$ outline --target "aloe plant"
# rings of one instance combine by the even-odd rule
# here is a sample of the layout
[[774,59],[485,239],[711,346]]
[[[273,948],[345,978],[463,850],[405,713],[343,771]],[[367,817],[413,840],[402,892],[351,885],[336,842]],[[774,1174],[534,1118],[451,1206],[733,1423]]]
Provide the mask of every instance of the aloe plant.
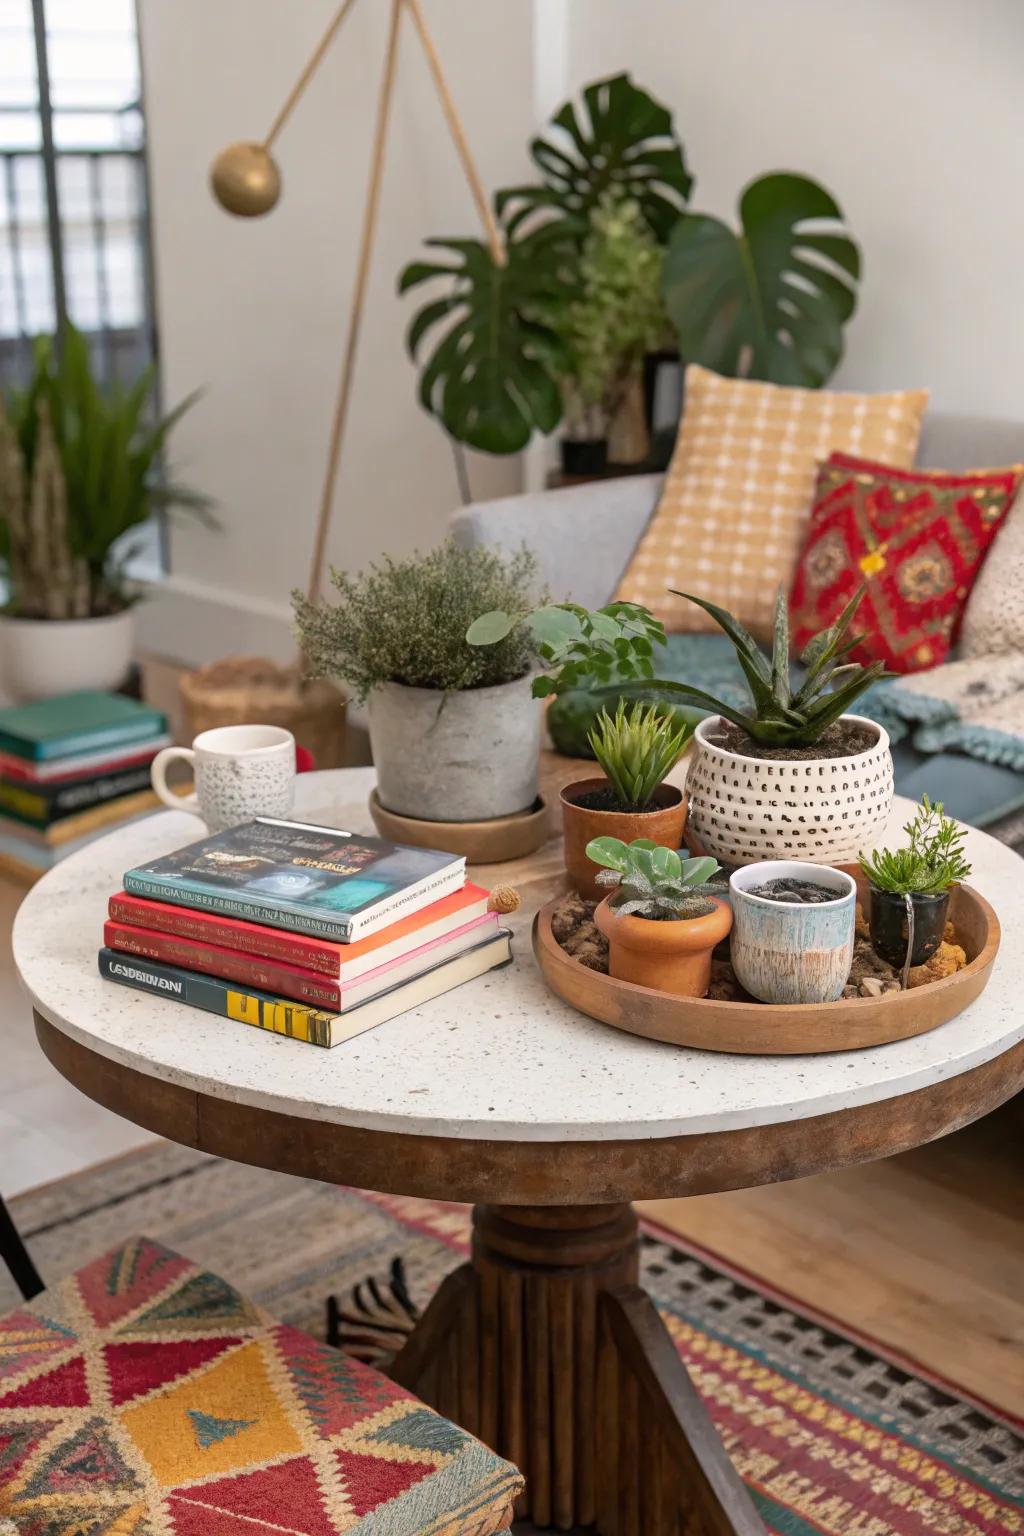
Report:
[[639,812],[647,808],[655,792],[680,757],[691,734],[691,728],[688,723],[677,724],[663,706],[637,702],[629,712],[621,700],[613,716],[603,711],[587,738],[593,753],[621,804],[630,811]]
[[701,890],[719,871],[720,865],[711,857],[683,857],[677,852],[647,839],[637,839],[628,844],[617,838],[602,836],[589,841],[586,850],[587,857],[602,867],[597,876],[598,883],[619,887],[611,902],[619,916],[635,915],[654,920],[679,919],[704,915],[715,906]]

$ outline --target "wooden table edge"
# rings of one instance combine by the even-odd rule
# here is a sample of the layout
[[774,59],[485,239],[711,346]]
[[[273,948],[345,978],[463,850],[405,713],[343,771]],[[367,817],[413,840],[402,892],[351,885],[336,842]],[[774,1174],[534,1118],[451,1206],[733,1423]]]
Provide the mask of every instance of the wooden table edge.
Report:
[[505,1205],[579,1205],[686,1196],[785,1181],[899,1153],[959,1129],[996,1108],[1024,1086],[1024,1041],[983,1063],[910,1092],[825,1114],[744,1128],[669,1137],[557,1142],[425,1135],[348,1126],[256,1107],[189,1088],[117,1063],[71,1038],[33,1009],[39,1045],[54,1067],[86,1096],[115,1113],[167,1139],[227,1159],[327,1182],[410,1196]]

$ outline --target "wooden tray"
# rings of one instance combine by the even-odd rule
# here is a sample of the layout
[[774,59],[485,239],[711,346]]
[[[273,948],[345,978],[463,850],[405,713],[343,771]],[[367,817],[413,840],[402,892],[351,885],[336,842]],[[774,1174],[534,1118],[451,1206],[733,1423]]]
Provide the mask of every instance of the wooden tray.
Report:
[[368,799],[370,812],[379,835],[399,843],[430,848],[464,856],[470,864],[500,863],[525,857],[541,846],[549,837],[547,805],[540,796],[532,807],[520,814],[475,822],[449,823],[404,817],[382,806],[375,788]]
[[[677,998],[658,991],[614,979],[582,965],[559,946],[551,930],[551,916],[563,897],[551,901],[538,912],[533,929],[533,949],[544,978],[558,996],[585,1014],[632,1034],[680,1045],[728,1053],[751,1054],[809,1054],[867,1048],[923,1034],[956,1016],[985,989],[999,945],[1001,928],[992,907],[969,886],[959,886],[951,892],[949,915],[969,962],[964,969],[940,981],[908,991],[821,1004],[773,1005],[756,1002]],[[859,871],[847,866],[858,880],[858,891],[863,897],[864,883]]]

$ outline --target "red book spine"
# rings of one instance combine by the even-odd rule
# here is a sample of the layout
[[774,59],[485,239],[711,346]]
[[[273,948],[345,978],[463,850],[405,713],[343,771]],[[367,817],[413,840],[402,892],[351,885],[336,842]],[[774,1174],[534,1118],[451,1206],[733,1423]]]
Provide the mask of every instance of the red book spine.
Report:
[[109,917],[116,922],[205,944],[217,945],[265,960],[274,961],[334,978],[340,975],[339,946],[307,936],[227,917],[132,896],[122,892],[110,898],[108,906]]
[[291,999],[310,1003],[336,1011],[342,1007],[341,982],[291,966],[189,938],[141,928],[108,919],[104,927],[104,943],[109,948],[171,964]]

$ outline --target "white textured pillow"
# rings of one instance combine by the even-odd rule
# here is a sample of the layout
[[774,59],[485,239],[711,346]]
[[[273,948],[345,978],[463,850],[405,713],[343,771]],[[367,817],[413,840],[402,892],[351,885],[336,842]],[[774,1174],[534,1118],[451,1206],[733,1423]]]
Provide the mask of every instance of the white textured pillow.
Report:
[[966,659],[982,656],[1024,651],[1024,487],[1018,492],[992,545],[971,590],[962,624],[960,638],[960,654]]

